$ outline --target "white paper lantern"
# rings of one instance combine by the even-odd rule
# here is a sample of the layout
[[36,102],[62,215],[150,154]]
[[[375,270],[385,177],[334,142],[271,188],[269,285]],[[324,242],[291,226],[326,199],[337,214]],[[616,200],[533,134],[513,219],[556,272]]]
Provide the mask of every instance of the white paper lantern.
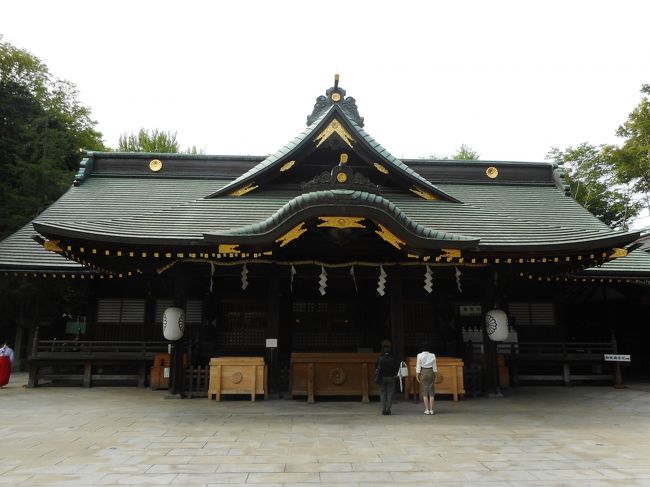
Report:
[[166,339],[172,341],[180,340],[183,336],[184,330],[184,311],[182,308],[174,307],[170,307],[165,310],[163,316],[163,334]]
[[492,341],[503,341],[507,339],[509,333],[508,326],[508,319],[506,313],[501,310],[495,309],[487,312],[485,318],[486,327],[488,336]]

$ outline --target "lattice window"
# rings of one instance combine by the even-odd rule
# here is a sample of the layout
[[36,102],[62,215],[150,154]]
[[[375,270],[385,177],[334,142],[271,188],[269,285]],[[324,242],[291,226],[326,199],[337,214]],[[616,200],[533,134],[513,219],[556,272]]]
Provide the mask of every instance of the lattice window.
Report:
[[511,324],[518,326],[556,326],[554,303],[550,302],[511,302],[508,307],[509,315],[511,318]]
[[139,324],[144,323],[145,313],[145,300],[141,299],[125,299],[106,298],[98,300],[97,319],[97,323],[128,323]]

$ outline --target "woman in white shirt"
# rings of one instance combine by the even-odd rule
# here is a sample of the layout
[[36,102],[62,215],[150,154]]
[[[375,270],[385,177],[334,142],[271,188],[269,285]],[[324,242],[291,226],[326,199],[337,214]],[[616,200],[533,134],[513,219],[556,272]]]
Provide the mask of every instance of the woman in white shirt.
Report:
[[434,413],[435,375],[437,371],[436,359],[435,354],[428,351],[428,347],[423,347],[426,349],[417,355],[416,366],[416,376],[417,380],[420,384],[420,393],[424,403],[425,408],[424,415],[433,415]]

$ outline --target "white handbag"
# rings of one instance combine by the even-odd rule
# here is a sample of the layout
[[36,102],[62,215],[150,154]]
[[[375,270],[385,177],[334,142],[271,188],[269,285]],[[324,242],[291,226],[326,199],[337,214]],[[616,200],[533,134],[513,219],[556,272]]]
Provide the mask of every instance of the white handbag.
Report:
[[408,369],[407,365],[403,360],[400,364],[398,372],[398,377],[403,378],[408,377]]

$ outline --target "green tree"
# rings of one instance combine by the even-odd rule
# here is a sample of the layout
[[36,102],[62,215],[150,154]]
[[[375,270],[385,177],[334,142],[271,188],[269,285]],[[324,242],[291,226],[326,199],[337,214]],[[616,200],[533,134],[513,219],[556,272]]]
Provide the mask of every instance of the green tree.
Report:
[[448,155],[432,154],[427,157],[427,159],[442,160],[478,160],[481,155],[465,144],[461,144],[456,153],[450,158]]
[[70,186],[81,159],[83,149],[104,150],[100,133],[95,130],[95,122],[90,119],[90,110],[79,102],[77,90],[72,83],[56,78],[37,57],[0,39],[0,239],[5,237],[35,217],[60,196]]
[[465,144],[461,144],[457,151],[455,155],[451,156],[453,160],[478,160],[481,155]]
[[[625,140],[622,147],[614,153],[614,164],[619,181],[631,185],[632,189],[639,195],[644,202],[646,207],[650,210],[650,100],[645,95],[640,102],[628,116],[627,121],[617,129],[617,135]],[[643,84],[641,90],[643,94],[650,95],[650,84]]]
[[117,151],[128,152],[176,153],[201,154],[204,153],[194,145],[184,150],[180,150],[176,132],[166,131],[162,131],[157,129],[149,130],[141,128],[137,135],[124,133],[119,138],[118,147]]
[[617,185],[617,180],[614,168],[614,162],[618,148],[604,145],[598,146],[587,143],[583,143],[578,146],[561,150],[555,147],[551,149],[547,155],[546,159],[555,161],[564,171],[571,190],[571,194],[580,204],[605,223],[614,228],[625,228],[628,221],[632,219],[639,213],[640,205],[632,200],[632,193],[625,185]]
[[157,129],[149,130],[141,128],[137,134],[129,134],[125,133],[119,137],[118,151],[127,152],[146,152],[169,153],[179,153],[179,147],[176,132],[171,132],[161,131]]

